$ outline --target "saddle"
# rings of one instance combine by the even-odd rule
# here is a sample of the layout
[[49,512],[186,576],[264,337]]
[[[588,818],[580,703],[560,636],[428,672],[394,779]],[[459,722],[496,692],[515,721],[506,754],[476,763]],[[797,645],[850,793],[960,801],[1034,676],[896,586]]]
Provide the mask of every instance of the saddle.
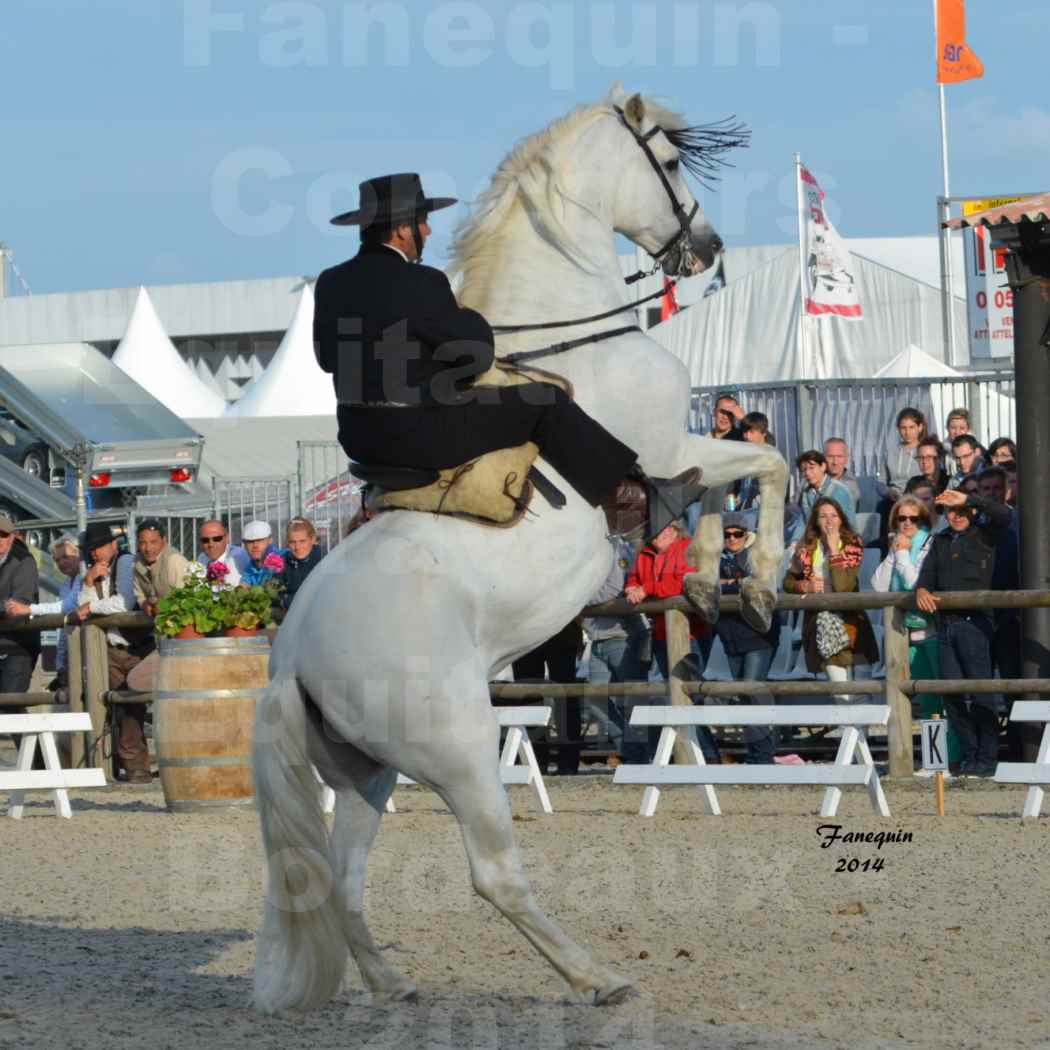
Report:
[[[365,503],[369,510],[377,513],[396,509],[428,512],[458,517],[484,525],[504,528],[514,526],[525,514],[537,489],[556,507],[565,505],[565,495],[533,467],[539,449],[533,442],[527,442],[518,446],[493,450],[464,464],[440,470],[392,467],[353,463],[351,470],[354,476],[366,483]],[[540,382],[556,385],[572,397],[573,388],[566,379],[553,373],[496,362],[474,385],[498,387]]]

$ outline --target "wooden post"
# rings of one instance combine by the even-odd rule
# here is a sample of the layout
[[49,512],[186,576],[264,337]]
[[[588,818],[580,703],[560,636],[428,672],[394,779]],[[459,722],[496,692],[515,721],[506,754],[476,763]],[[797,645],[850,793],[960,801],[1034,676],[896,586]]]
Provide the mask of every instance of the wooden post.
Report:
[[[689,680],[687,658],[691,651],[688,616],[674,609],[664,612],[668,663],[668,692],[671,705],[692,707],[693,702],[689,694],[683,687],[683,683]],[[676,735],[673,753],[676,764],[687,764],[693,761],[692,754],[680,733]]]
[[[70,712],[77,713],[85,711],[82,675],[83,662],[81,656],[81,646],[82,636],[79,627],[68,631],[67,644],[68,699]],[[91,733],[71,733],[71,768],[79,768],[86,765],[85,758],[90,747]]]
[[899,608],[885,609],[884,620],[885,703],[890,707],[888,730],[889,768],[891,777],[910,778],[913,772],[912,710],[910,698],[898,686],[910,678],[908,633],[903,623],[903,614]]
[[105,630],[93,623],[85,623],[73,629],[70,634],[69,655],[70,711],[85,711],[91,716],[92,730],[83,737],[78,734],[73,753],[74,765],[103,768],[108,780],[113,780],[112,756],[104,759],[106,708],[103,697],[109,687],[108,656]]
[[[943,771],[939,770],[935,773],[935,792],[938,815],[943,818],[945,814],[944,803],[944,775]],[[937,712],[932,715],[932,720],[939,720],[940,716]]]

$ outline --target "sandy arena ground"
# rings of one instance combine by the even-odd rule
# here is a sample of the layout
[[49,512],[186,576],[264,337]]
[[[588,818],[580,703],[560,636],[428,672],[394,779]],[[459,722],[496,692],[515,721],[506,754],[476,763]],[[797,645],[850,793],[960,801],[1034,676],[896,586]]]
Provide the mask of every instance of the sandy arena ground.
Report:
[[[574,937],[634,979],[639,995],[606,1011],[571,1003],[560,980],[505,920],[472,894],[456,822],[429,791],[399,788],[398,813],[385,819],[369,870],[369,917],[377,941],[420,988],[419,1004],[391,1009],[372,1006],[352,965],[342,998],[305,1017],[263,1018],[249,1009],[254,935],[261,898],[260,850],[254,812],[175,816],[166,813],[159,787],[77,792],[72,822],[58,821],[46,795],[35,795],[22,822],[0,818],[4,902],[0,912],[0,1047],[122,1050],[133,1047],[372,1048],[591,1048],[1050,1047],[1049,818],[1020,822],[1024,790],[973,782],[949,787],[946,820],[936,818],[931,781],[887,788],[893,820],[875,819],[860,788],[847,791],[837,822],[846,830],[912,832],[912,843],[821,848],[818,788],[722,790],[723,817],[700,816],[696,788],[666,791],[654,819],[637,817],[641,788],[614,788],[608,775],[550,780],[555,815],[545,818],[529,788],[511,789],[521,849],[539,901]],[[883,859],[880,872],[836,872],[850,857]]]

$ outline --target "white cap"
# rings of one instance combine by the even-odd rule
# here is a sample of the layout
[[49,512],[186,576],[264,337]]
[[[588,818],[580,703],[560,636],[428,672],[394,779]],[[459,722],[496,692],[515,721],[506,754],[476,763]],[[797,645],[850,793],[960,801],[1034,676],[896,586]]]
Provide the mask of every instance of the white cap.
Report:
[[242,540],[249,541],[267,539],[272,536],[271,527],[267,522],[256,520],[248,523],[244,526],[242,533]]

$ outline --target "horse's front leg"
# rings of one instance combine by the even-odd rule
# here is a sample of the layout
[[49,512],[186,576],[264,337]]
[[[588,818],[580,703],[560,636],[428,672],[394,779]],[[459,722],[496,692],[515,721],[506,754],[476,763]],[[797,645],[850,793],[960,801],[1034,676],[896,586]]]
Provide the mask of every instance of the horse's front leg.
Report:
[[751,575],[741,585],[742,616],[754,628],[763,633],[769,629],[775,610],[780,583],[779,576],[784,550],[784,506],[788,477],[788,468],[784,459],[775,449],[764,445],[752,445],[761,453],[759,469],[752,473],[759,478],[760,502],[756,539],[750,550]]
[[763,444],[719,440],[689,435],[684,437],[677,454],[678,470],[697,464],[703,469],[703,482],[710,487],[701,502],[701,516],[690,547],[689,559],[697,571],[684,577],[683,592],[699,615],[711,624],[717,621],[720,590],[718,571],[723,543],[721,517],[725,486],[741,478],[758,477],[761,497],[756,538],[750,550],[751,574],[741,587],[742,613],[749,624],[763,632],[770,628],[779,584],[778,575],[783,553],[783,512],[788,473],[786,463],[775,449]]
[[721,512],[726,492],[725,485],[710,487],[700,501],[700,516],[688,553],[688,560],[696,569],[683,578],[683,593],[693,608],[707,623],[712,625],[717,621],[719,613],[720,584],[719,573],[720,559],[723,543]]

